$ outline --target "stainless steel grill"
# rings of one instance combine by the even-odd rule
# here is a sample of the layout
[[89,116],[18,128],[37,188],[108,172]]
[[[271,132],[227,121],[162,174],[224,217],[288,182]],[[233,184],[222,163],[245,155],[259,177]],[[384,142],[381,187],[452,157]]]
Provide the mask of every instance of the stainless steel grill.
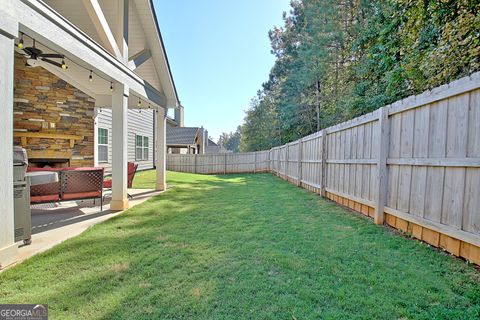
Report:
[[28,179],[26,179],[25,175],[28,164],[28,158],[25,149],[18,147],[14,147],[13,154],[13,180],[14,196],[14,223],[15,241],[22,241],[27,245],[31,243],[31,221],[30,198],[30,187]]

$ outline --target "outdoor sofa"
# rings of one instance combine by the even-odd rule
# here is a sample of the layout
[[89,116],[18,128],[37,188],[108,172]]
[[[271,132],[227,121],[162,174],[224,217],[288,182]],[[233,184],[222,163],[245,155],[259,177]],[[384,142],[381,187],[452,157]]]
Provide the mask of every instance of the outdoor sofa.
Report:
[[81,168],[72,168],[28,168],[27,171],[53,171],[58,173],[58,182],[36,185],[30,187],[30,203],[33,204],[47,203],[78,200],[93,199],[99,198],[101,202],[101,210],[103,210],[103,190],[104,168],[91,168],[87,167]]

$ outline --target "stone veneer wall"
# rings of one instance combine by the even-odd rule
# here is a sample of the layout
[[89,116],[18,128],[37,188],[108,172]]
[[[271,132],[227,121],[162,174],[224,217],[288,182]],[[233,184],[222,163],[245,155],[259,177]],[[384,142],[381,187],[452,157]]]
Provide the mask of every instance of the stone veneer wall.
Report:
[[[42,154],[46,158],[55,155],[70,155],[70,167],[94,166],[94,99],[41,67],[29,68],[25,67],[26,59],[17,53],[15,59],[14,116],[14,131],[38,132],[56,134],[66,134],[83,136],[83,140],[76,141],[73,150],[70,146],[70,140],[60,139],[28,138],[26,148],[30,158],[40,158]],[[20,138],[14,138],[14,145],[20,145]],[[42,128],[42,123],[48,124],[48,128]]]

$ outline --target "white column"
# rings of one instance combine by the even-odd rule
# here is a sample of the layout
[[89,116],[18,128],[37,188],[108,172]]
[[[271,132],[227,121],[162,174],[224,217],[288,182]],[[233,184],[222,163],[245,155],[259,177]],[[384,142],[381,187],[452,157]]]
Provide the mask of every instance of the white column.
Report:
[[0,7],[0,14],[2,17],[0,23],[0,126],[0,130],[2,137],[0,140],[0,177],[2,177],[0,185],[0,269],[14,262],[17,256],[17,246],[14,241],[14,213],[13,190],[13,94],[14,72],[14,38],[18,33],[18,25],[12,17],[8,14],[9,2],[5,4],[6,13]]
[[129,87],[121,83],[115,83],[114,90],[112,97],[112,199],[109,207],[113,210],[124,210],[128,208],[127,185],[128,176],[127,175],[127,138],[128,140],[127,131],[128,97],[129,93]]
[[166,190],[167,185],[166,184],[166,110],[163,108],[159,108],[157,114],[157,118],[156,125],[157,123],[156,156],[156,189],[161,191]]

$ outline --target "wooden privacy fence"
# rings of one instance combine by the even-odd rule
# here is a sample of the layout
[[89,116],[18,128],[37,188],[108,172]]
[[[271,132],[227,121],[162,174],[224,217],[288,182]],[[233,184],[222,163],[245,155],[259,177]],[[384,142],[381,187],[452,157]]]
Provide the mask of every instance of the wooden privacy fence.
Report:
[[[179,171],[205,173],[253,172],[269,170],[285,180],[315,192],[373,218],[377,224],[386,223],[434,246],[441,247],[454,254],[480,264],[480,72],[425,93],[402,100],[355,119],[339,124],[285,145],[266,151],[244,154],[230,154],[221,162],[224,155],[168,156],[168,169]],[[180,165],[180,161],[188,161],[188,167]]]
[[167,154],[167,169],[173,171],[206,174],[218,174],[241,173],[269,172],[269,151],[258,151],[260,152],[238,153],[208,154],[201,154],[197,155],[193,154],[188,154],[184,155],[180,154]]

